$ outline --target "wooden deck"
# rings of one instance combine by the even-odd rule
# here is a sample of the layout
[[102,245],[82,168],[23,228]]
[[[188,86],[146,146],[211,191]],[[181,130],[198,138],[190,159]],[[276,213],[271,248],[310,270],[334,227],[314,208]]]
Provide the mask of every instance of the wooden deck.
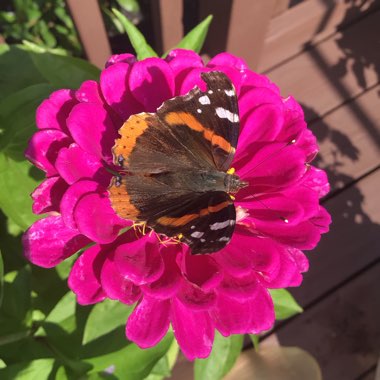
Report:
[[[310,0],[294,7],[272,20],[259,66],[282,90],[284,96],[291,94],[302,104],[311,128],[318,138],[321,151],[316,163],[327,171],[333,190],[323,202],[332,215],[333,221],[330,233],[323,237],[317,249],[309,253],[310,268],[301,287],[290,290],[304,308],[304,313],[288,321],[278,324],[270,335],[264,339],[264,343],[275,336],[282,346],[297,346],[303,348],[316,358],[322,370],[323,380],[370,380],[379,379],[376,369],[380,353],[380,297],[378,284],[380,277],[380,129],[380,1],[324,1]],[[240,357],[228,379],[248,379],[252,371],[249,364],[255,353],[249,347]],[[191,364],[180,361],[175,368],[172,379],[192,379]]]

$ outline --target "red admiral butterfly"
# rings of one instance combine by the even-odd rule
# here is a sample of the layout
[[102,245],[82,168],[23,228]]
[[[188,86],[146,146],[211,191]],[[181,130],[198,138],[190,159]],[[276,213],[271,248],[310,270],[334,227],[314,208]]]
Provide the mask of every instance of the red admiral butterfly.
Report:
[[207,90],[203,93],[197,86],[187,94],[165,101],[155,113],[142,113],[131,116],[119,130],[120,138],[115,141],[113,152],[115,164],[122,166],[123,174],[114,178],[109,189],[112,206],[120,217],[138,222],[144,222],[158,233],[171,237],[175,237],[189,245],[193,254],[216,252],[223,248],[230,240],[234,230],[236,221],[236,213],[231,194],[248,185],[229,169],[233,159],[238,139],[239,129],[238,103],[234,86],[224,73],[215,71],[202,73],[201,77],[207,85]]

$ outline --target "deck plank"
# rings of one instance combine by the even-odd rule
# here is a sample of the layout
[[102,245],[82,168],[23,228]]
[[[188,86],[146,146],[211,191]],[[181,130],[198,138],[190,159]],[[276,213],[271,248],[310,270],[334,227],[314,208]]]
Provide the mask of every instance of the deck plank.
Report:
[[306,306],[357,272],[364,268],[379,257],[380,247],[380,206],[379,197],[380,169],[379,169],[337,196],[327,201],[325,205],[331,214],[333,220],[330,232],[323,236],[317,248],[307,255],[310,261],[310,270],[305,274],[303,284],[298,288],[292,289],[292,293],[302,305]]
[[377,284],[380,276],[380,262],[316,305],[305,313],[296,318],[282,330],[277,331],[277,335],[281,344],[288,346],[298,346],[310,352],[318,361],[322,368],[325,380],[354,380],[377,363],[380,337],[380,330],[378,320],[380,313],[380,301]]
[[[316,165],[326,170],[330,181],[332,191],[342,188],[360,177],[380,164],[380,146],[377,144],[375,135],[380,135],[380,111],[379,102],[380,86],[377,86],[352,101],[345,104],[330,114],[310,124],[310,127],[317,137],[320,147],[320,152],[315,161]],[[359,109],[364,116],[360,118],[355,111]]]
[[338,107],[343,103],[356,96],[378,83],[379,79],[378,67],[379,63],[379,54],[373,48],[376,44],[380,23],[380,11],[376,11],[367,17],[343,32],[336,34],[331,38],[321,43],[314,48],[304,52],[293,59],[270,71],[268,75],[280,88],[284,96],[292,95],[310,111],[305,113],[308,120],[312,119],[316,114],[322,117],[326,113]]
[[263,72],[269,70],[283,61],[305,50],[306,45],[313,45],[330,36],[336,32],[338,27],[346,26],[366,14],[380,8],[380,0],[372,0],[361,2],[351,2],[343,0],[324,1],[316,0],[307,0],[289,9],[271,21],[259,64],[259,71]]

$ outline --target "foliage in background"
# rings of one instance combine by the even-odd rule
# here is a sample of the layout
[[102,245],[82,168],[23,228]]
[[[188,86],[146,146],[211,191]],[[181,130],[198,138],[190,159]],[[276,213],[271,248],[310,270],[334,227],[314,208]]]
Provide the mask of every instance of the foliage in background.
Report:
[[[23,154],[29,139],[35,131],[35,110],[39,103],[53,91],[60,88],[77,88],[86,79],[99,79],[99,70],[83,60],[51,53],[36,45],[30,44],[24,47],[0,45],[0,72],[5,74],[0,82],[0,174],[2,182],[0,189],[0,249],[2,256],[0,260],[0,379],[87,379],[160,380],[169,375],[178,355],[178,347],[171,331],[155,348],[142,350],[125,338],[125,322],[133,308],[118,302],[108,300],[91,307],[83,307],[76,304],[74,294],[68,291],[66,280],[75,257],[68,259],[55,268],[48,270],[29,265],[22,255],[21,234],[37,217],[31,213],[31,199],[29,195],[39,183],[42,177],[38,170],[26,161]],[[237,335],[226,338],[217,333],[211,355],[206,359],[195,361],[195,380],[219,380],[231,369],[242,349],[243,337]],[[157,55],[147,44],[144,37],[122,13],[116,11],[114,15],[127,33],[140,58]],[[273,295],[277,319],[287,318],[302,310],[285,290],[273,290]],[[199,51],[206,35],[211,18],[209,17],[186,36],[179,46]],[[259,337],[252,337],[256,345]]]
[[[0,4],[0,33],[5,39],[7,43],[21,43],[24,39],[47,49],[59,49],[75,56],[83,56],[83,50],[77,33],[64,0],[2,0]],[[139,23],[142,18],[139,5],[137,0],[101,0],[99,2],[103,15],[107,30],[110,36],[123,32],[123,28],[119,20],[109,9],[114,7],[127,17],[133,24]]]

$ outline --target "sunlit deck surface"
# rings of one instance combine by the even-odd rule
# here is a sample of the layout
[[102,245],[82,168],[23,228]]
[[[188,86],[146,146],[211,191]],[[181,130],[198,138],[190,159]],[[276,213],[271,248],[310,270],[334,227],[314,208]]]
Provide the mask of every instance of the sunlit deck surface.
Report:
[[[304,313],[284,322],[277,324],[271,334],[264,338],[264,342],[274,335],[282,346],[299,346],[314,356],[320,364],[324,380],[375,380],[380,343],[380,145],[380,1],[350,1],[332,2],[334,1],[306,1],[310,5],[298,5],[272,20],[258,68],[281,87],[283,96],[291,94],[302,104],[310,127],[317,136],[321,152],[314,163],[327,171],[331,185],[331,191],[322,204],[330,211],[333,221],[330,233],[323,236],[318,248],[308,254],[310,261],[310,270],[304,277],[303,286],[290,290],[304,309]],[[248,346],[227,379],[250,379],[247,356],[252,353]],[[192,379],[190,363],[180,362],[173,372],[173,379]],[[330,3],[340,3],[332,8]],[[312,12],[311,2],[315,8]]]

